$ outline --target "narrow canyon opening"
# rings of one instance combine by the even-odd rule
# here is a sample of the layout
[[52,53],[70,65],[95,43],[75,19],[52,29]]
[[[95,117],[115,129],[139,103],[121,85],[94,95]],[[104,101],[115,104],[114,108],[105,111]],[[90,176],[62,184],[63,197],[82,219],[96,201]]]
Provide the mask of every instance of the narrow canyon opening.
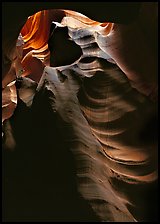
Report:
[[[157,118],[157,98],[158,93],[157,70],[157,5],[149,3],[100,3],[91,7],[87,10],[83,3],[55,3],[55,7],[50,3],[37,5],[28,3],[15,3],[14,7],[12,3],[4,3],[3,13],[2,54],[2,217],[3,221],[45,221],[100,221],[123,222],[158,221],[157,198],[158,187]],[[13,23],[6,18],[6,11],[12,16],[16,7],[21,10],[19,15],[13,16]],[[151,20],[149,9],[153,12]]]

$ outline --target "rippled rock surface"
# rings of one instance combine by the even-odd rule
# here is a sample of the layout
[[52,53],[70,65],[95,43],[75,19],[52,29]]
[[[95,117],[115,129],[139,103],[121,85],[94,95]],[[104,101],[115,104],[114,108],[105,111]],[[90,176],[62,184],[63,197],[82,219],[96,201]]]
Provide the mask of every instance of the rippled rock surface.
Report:
[[[47,39],[48,27],[39,40],[39,33],[34,32],[37,38],[34,43],[34,36],[27,34],[27,25],[23,28],[22,32],[26,44],[23,50],[28,50],[22,60],[22,64],[29,68],[24,75],[31,78],[22,77],[20,86],[17,91],[16,102],[17,106],[12,116],[7,121],[4,129],[3,172],[3,189],[4,193],[3,204],[3,215],[5,220],[10,221],[90,221],[133,222],[155,220],[155,206],[157,194],[157,143],[153,138],[149,141],[140,137],[146,125],[156,114],[156,106],[141,86],[137,82],[139,73],[131,73],[132,81],[128,75],[129,69],[123,70],[123,62],[118,61],[114,49],[115,44],[113,35],[115,24],[111,23],[99,23],[73,11],[65,10],[65,17],[57,23],[53,34],[53,39],[50,39],[50,54],[52,66],[50,66]],[[27,22],[31,27],[37,16],[38,21],[44,18],[43,22],[47,20],[49,13],[45,12],[30,18]],[[61,61],[60,52],[67,51],[69,64],[65,64],[65,60]],[[60,30],[61,43],[64,43],[62,50],[58,51],[59,38],[56,29]],[[10,139],[14,141],[11,152],[6,142]],[[37,70],[33,70],[27,63],[31,60]],[[68,49],[73,49],[75,60],[69,55],[71,51]],[[54,54],[54,45],[58,48]],[[10,96],[8,103],[3,106],[10,104]],[[62,60],[67,56],[62,55]],[[143,78],[146,84],[148,80]],[[109,47],[109,43],[114,45]]]

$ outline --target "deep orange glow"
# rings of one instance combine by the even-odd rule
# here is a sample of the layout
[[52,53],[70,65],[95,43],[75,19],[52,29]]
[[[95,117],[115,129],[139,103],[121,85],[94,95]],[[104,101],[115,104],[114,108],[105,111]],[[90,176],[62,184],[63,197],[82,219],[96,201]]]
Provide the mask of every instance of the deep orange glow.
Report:
[[43,47],[47,44],[49,33],[48,14],[48,10],[43,10],[45,11],[41,11],[29,17],[26,23],[23,27],[21,31],[25,44],[24,49],[32,48],[35,49],[39,49]]

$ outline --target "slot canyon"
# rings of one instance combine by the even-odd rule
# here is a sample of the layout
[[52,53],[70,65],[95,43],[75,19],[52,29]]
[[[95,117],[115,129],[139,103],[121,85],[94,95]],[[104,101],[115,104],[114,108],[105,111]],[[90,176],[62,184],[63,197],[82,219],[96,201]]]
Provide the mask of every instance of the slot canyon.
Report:
[[48,222],[62,221],[67,222],[127,222],[158,221],[158,136],[157,131],[158,115],[158,11],[158,2],[152,2],[36,2],[2,2],[2,9],[2,222],[23,222],[27,221]]

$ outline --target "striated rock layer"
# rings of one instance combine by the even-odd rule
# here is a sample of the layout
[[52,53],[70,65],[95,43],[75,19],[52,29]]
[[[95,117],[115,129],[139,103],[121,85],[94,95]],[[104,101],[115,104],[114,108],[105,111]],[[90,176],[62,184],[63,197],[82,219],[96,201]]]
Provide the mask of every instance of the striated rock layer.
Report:
[[[153,70],[153,76],[148,79],[144,69],[141,73],[132,62],[125,67],[126,57],[119,59],[120,53],[123,49],[123,43],[117,50],[116,46],[120,45],[120,38],[116,40],[114,32],[118,29],[117,35],[125,33],[127,28],[110,23],[99,23],[72,11],[64,10],[65,15],[61,22],[56,22],[50,47],[53,51],[50,56],[53,61],[54,67],[49,66],[47,38],[50,29],[45,26],[44,35],[40,36],[34,23],[40,24],[40,18],[46,24],[48,20],[44,12],[38,13],[29,19],[22,30],[22,35],[26,44],[23,49],[28,51],[22,60],[22,66],[27,57],[31,57],[32,63],[35,58],[41,63],[42,67],[37,66],[36,73],[27,65],[31,71],[22,75],[35,78],[39,85],[24,76],[17,91],[17,106],[12,117],[5,121],[11,130],[14,141],[13,147],[15,151],[11,155],[9,151],[3,151],[4,170],[3,168],[4,181],[3,186],[5,194],[3,201],[4,219],[8,221],[92,221],[132,222],[155,220],[156,212],[155,204],[157,185],[157,145],[153,138],[148,141],[140,137],[149,120],[156,115],[156,103],[150,99],[153,86],[155,86],[156,72]],[[64,65],[65,61],[59,66],[56,60],[58,56],[54,53],[54,47],[58,41],[56,29],[66,32],[60,41],[66,43],[66,37],[73,41],[72,47],[67,41],[67,48],[63,44],[64,49],[77,49],[75,53],[75,61],[70,57],[71,64]],[[9,137],[4,129],[4,148]],[[149,60],[147,52],[145,61]],[[136,69],[131,71],[131,65]],[[153,85],[149,86],[152,80]],[[14,164],[17,158],[18,163]],[[128,57],[132,59],[133,55]],[[33,49],[35,49],[33,57]],[[33,26],[33,29],[28,29]]]

